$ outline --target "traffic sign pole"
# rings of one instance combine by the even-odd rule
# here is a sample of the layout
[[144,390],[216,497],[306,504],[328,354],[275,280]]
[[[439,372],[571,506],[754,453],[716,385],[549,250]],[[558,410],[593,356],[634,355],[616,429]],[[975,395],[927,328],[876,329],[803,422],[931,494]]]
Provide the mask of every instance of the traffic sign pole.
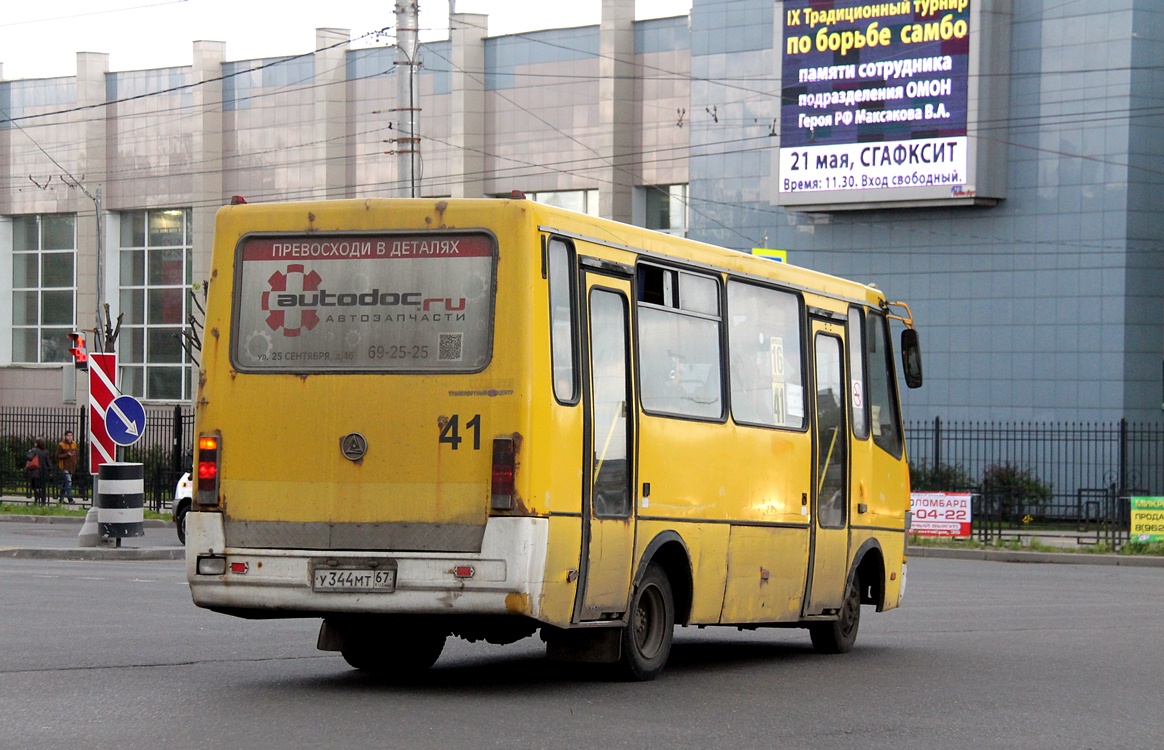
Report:
[[91,474],[98,475],[100,464],[116,461],[118,449],[106,426],[106,416],[110,406],[119,393],[116,385],[117,369],[117,355],[113,353],[90,353],[89,358],[89,398],[90,456],[89,469]]

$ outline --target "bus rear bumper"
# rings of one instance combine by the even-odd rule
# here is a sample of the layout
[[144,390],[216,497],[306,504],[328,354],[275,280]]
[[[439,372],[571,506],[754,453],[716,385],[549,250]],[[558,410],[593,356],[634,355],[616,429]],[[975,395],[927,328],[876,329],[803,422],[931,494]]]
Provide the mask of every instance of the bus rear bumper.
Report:
[[[194,603],[201,607],[257,617],[324,616],[337,613],[366,614],[420,614],[521,615],[538,619],[549,527],[548,519],[524,517],[489,518],[480,552],[450,552],[311,550],[232,548],[226,547],[222,513],[193,511],[187,515],[186,571]],[[392,590],[319,590],[313,586],[315,572],[323,570],[357,571],[356,579],[367,579],[359,572],[394,571]]]

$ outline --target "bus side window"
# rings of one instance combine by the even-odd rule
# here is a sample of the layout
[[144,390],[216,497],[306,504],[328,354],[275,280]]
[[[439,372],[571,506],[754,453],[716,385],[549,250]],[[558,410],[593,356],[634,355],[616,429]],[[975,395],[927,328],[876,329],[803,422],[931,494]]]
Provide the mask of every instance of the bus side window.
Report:
[[795,294],[729,280],[727,284],[732,413],[737,423],[798,429],[805,425],[805,411],[802,368],[801,326],[799,300]]
[[723,415],[721,348],[718,283],[709,277],[642,264],[638,268],[638,350],[642,408],[648,412],[706,419],[720,419]]
[[573,290],[574,286],[570,247],[562,240],[553,237],[548,243],[548,265],[552,368],[554,393],[559,402],[569,404],[576,403],[578,398],[578,370],[576,361],[574,337]]
[[865,331],[862,310],[851,306],[848,313],[847,341],[849,356],[849,367],[852,431],[855,438],[863,440],[869,437],[868,423],[866,418],[867,412],[866,383],[864,359],[865,351]]
[[900,458],[902,454],[902,442],[893,375],[894,371],[887,322],[881,314],[870,311],[866,317],[866,337],[867,359],[869,369],[867,390],[869,399],[872,433],[875,444],[893,456]]

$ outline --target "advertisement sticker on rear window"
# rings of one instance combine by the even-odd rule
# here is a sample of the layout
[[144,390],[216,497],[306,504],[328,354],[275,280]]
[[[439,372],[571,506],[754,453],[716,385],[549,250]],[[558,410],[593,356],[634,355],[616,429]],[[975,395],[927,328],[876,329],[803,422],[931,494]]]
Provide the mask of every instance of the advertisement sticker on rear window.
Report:
[[472,372],[485,368],[491,352],[493,291],[496,241],[488,234],[466,233],[434,235],[365,235],[247,236],[239,245],[236,268],[233,362],[242,371],[325,372],[329,371]]

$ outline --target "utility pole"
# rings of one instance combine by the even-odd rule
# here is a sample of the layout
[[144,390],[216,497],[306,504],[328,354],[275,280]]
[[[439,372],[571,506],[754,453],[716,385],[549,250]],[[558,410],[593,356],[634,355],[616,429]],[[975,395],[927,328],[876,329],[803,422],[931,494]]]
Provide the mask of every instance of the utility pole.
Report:
[[96,319],[97,339],[96,343],[100,344],[104,338],[104,345],[101,350],[107,353],[113,352],[114,341],[109,337],[103,337],[101,333],[103,323],[102,316],[103,307],[102,300],[105,290],[105,259],[102,192],[101,188],[96,188],[96,195],[91,197],[95,204],[96,216],[96,286]]
[[419,153],[418,114],[416,87],[417,70],[420,64],[418,57],[418,41],[419,13],[417,0],[397,0],[395,7],[397,31],[396,68],[398,86],[396,111],[400,113],[396,125],[399,136],[393,140],[397,143],[398,173],[402,193],[409,197],[419,197],[419,178],[417,166]]
[[91,193],[82,182],[71,176],[61,175],[66,184],[77,189],[94,203],[96,232],[96,273],[95,306],[94,350],[109,353],[114,351],[115,338],[108,323],[107,305],[103,305],[102,300],[105,290],[105,242],[103,220],[103,209],[102,188],[95,188],[95,193]]

